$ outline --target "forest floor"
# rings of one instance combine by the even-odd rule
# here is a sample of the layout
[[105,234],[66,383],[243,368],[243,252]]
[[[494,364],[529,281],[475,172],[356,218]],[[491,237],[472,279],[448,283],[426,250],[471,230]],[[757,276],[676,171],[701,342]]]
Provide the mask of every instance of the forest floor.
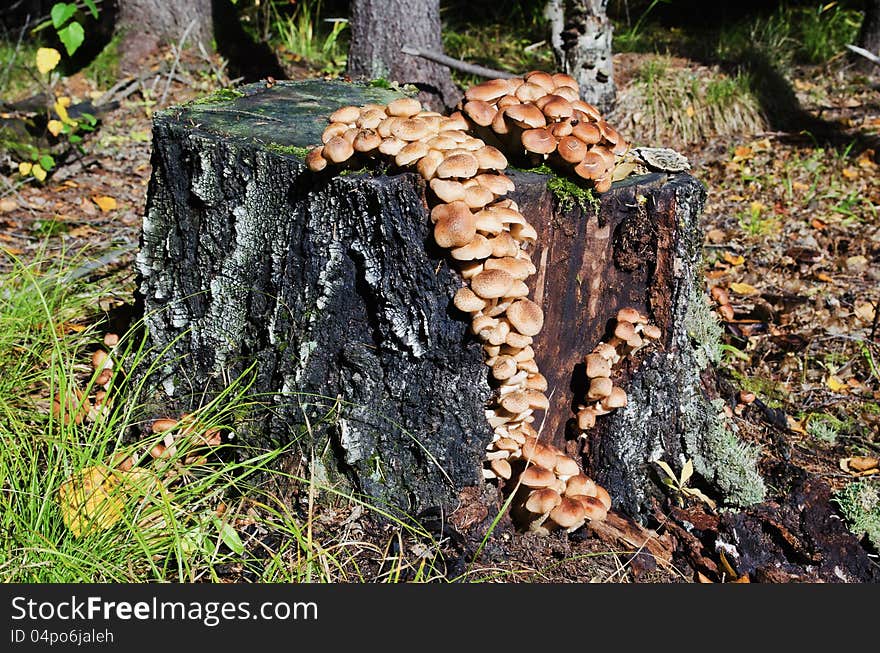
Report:
[[[801,107],[826,132],[788,131],[766,128],[726,135],[708,134],[674,146],[691,159],[692,173],[709,188],[704,212],[706,292],[718,310],[725,329],[725,355],[718,369],[729,414],[745,439],[761,448],[761,468],[771,479],[780,465],[795,465],[828,490],[803,492],[829,503],[822,514],[843,524],[844,516],[829,497],[858,481],[871,483],[880,473],[880,325],[880,176],[877,145],[880,131],[880,90],[877,77],[860,76],[840,61],[826,66],[797,68],[791,83]],[[112,111],[100,116],[101,125],[85,142],[84,154],[69,158],[42,184],[24,183],[11,172],[0,184],[0,276],[9,272],[14,260],[68,261],[75,277],[103,288],[93,311],[69,320],[82,326],[101,322],[106,315],[133,306],[136,280],[133,264],[150,173],[150,112],[207,93],[217,81],[204,74],[202,61],[183,58],[172,81],[157,73]],[[720,533],[722,517],[696,502],[677,507],[671,497],[659,510],[650,546],[639,540],[646,532],[621,522],[603,536],[586,528],[570,536],[559,534],[546,538],[512,533],[503,521],[483,545],[441,528],[436,551],[413,534],[375,525],[357,504],[309,505],[310,536],[334,543],[353,536],[370,543],[351,556],[360,578],[370,581],[447,578],[532,582],[674,582],[748,580],[817,580],[788,567],[780,576],[740,573],[734,560],[683,525]],[[243,540],[271,549],[279,539],[244,519],[232,523]],[[62,80],[60,91],[79,102],[100,90],[80,74]],[[861,546],[875,567],[853,581],[880,578],[876,544],[853,536],[847,546]],[[624,55],[617,62],[623,91],[642,55]],[[241,565],[229,564],[220,579],[259,579]],[[812,560],[808,545],[789,542],[786,557]],[[636,144],[660,146],[674,143],[638,134],[627,134]],[[772,485],[768,505],[782,506],[790,499]],[[793,528],[776,523],[783,540]],[[351,579],[338,569],[336,578]]]

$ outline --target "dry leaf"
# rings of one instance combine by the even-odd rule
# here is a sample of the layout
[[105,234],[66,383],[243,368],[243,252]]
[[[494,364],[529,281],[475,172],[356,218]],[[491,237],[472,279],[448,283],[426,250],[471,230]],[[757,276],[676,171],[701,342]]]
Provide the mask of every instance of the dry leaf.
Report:
[[814,218],[811,222],[811,226],[816,229],[820,231],[825,230],[828,224],[817,218]]
[[40,164],[35,164],[32,166],[31,173],[35,179],[41,182],[45,180],[47,176],[47,173]]
[[859,171],[851,167],[847,167],[842,170],[842,174],[846,179],[850,180],[854,180],[858,179],[860,175]]
[[113,210],[117,208],[117,203],[115,199],[111,197],[107,196],[93,196],[92,199],[104,213]]
[[752,155],[752,151],[750,147],[743,145],[739,145],[734,151],[734,160],[740,160],[748,158]]
[[14,198],[8,197],[0,199],[0,213],[10,212],[18,208],[18,203]]
[[72,475],[62,483],[58,490],[59,500],[63,521],[77,538],[92,529],[105,530],[110,528],[121,519],[124,506],[123,498],[119,494],[113,495],[113,489],[119,484],[119,479],[111,473],[109,469],[100,465],[86,468]]
[[847,390],[847,386],[845,382],[836,375],[829,375],[825,382],[826,386],[834,392],[839,393],[843,393]]
[[873,304],[866,302],[855,307],[854,312],[857,317],[867,322],[873,322],[876,315],[876,308]]
[[824,272],[820,272],[816,274],[816,279],[824,282],[829,283],[833,281],[833,279],[831,276]]
[[729,288],[734,292],[741,295],[751,295],[759,293],[758,289],[751,285],[746,283],[738,283],[734,282],[729,284]]
[[744,256],[731,254],[730,252],[725,251],[722,256],[725,261],[730,264],[735,266],[742,265],[745,261]]
[[808,434],[806,430],[803,426],[800,421],[789,415],[786,415],[787,424],[789,429],[794,432],[804,435]]
[[854,456],[848,459],[848,463],[849,469],[859,472],[864,472],[869,470],[878,468],[880,465],[880,460],[871,456]]
[[61,60],[61,55],[55,48],[39,48],[36,55],[36,63],[38,71],[42,74],[46,74],[55,68]]

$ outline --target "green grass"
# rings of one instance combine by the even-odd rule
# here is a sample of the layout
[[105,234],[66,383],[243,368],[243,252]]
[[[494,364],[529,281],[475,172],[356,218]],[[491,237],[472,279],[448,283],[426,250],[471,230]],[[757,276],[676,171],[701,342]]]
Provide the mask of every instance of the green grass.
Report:
[[117,34],[110,41],[86,67],[83,71],[87,78],[93,81],[99,89],[105,89],[110,87],[119,80],[119,48],[121,40],[121,35]]
[[348,20],[336,20],[328,24],[323,19],[321,0],[304,0],[295,4],[292,11],[282,11],[274,1],[269,3],[271,30],[270,42],[281,50],[284,55],[306,63],[326,74],[338,74],[345,68],[348,48],[347,40]]
[[[76,402],[62,402],[58,413],[51,409],[53,397],[64,397],[77,388],[92,397],[97,386],[88,359],[101,340],[101,322],[95,320],[91,307],[98,305],[101,288],[65,283],[64,274],[76,261],[62,261],[51,266],[43,259],[28,263],[12,259],[11,270],[0,279],[0,582],[83,582],[218,581],[232,564],[250,579],[266,582],[363,582],[381,579],[436,580],[444,575],[439,543],[413,519],[316,479],[315,474],[298,477],[277,464],[288,448],[255,449],[236,444],[234,439],[207,452],[204,465],[187,460],[197,444],[194,435],[216,425],[230,431],[261,406],[250,393],[246,374],[196,412],[198,427],[181,437],[174,457],[154,459],[147,454],[157,435],[131,442],[131,432],[145,420],[140,398],[148,393],[119,374],[108,392],[113,406],[103,418],[75,423]],[[129,474],[111,472],[130,483],[126,492],[117,487],[112,495],[124,505],[119,520],[102,528],[102,518],[111,516],[111,503],[83,518],[83,532],[77,536],[65,523],[59,501],[59,487],[97,465],[108,473],[119,456],[133,456],[140,475],[136,492]],[[337,510],[357,510],[387,519],[395,538],[407,543],[392,555],[378,542],[356,538],[318,526],[317,515],[329,506]],[[123,370],[160,364],[162,353],[148,350],[135,328],[110,353]],[[295,487],[308,496],[307,509],[283,499],[280,489]],[[385,557],[393,569],[366,568],[363,561]],[[409,552],[411,542],[420,542],[422,553],[414,563]],[[272,535],[268,545],[260,533]]]

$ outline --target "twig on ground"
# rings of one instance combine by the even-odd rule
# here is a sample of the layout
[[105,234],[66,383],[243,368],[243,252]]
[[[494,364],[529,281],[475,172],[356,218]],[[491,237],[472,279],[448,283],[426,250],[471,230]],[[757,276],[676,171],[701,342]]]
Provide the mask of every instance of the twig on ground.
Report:
[[512,78],[517,76],[513,73],[505,72],[461,61],[437,52],[416,48],[409,46],[403,46],[400,51],[405,54],[426,59],[464,73],[489,78]]
[[864,57],[876,65],[880,66],[880,57],[861,47],[849,44],[846,44],[845,47],[851,51]]

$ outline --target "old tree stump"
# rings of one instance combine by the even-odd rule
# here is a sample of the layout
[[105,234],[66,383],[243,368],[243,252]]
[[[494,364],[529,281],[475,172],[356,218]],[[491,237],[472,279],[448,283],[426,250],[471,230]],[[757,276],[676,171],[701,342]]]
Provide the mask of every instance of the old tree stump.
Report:
[[[256,419],[246,420],[236,434],[240,442],[263,446],[298,439],[300,451],[317,460],[319,475],[413,515],[434,506],[453,511],[463,488],[483,485],[481,467],[492,433],[483,412],[492,393],[481,348],[450,300],[463,283],[444,252],[433,243],[423,180],[413,172],[370,170],[341,175],[312,173],[305,167],[301,148],[318,142],[328,114],[345,104],[388,103],[398,92],[339,82],[313,81],[254,85],[155,115],[153,168],[138,264],[151,344],[168,354],[156,376],[156,405],[190,411],[253,365],[251,390],[268,408]],[[761,500],[764,489],[753,455],[725,425],[700,379],[708,361],[710,322],[698,279],[702,236],[697,224],[706,191],[690,174],[650,174],[619,181],[592,206],[556,196],[548,188],[548,175],[508,170],[517,187],[512,197],[539,234],[531,255],[538,272],[526,282],[547,317],[535,344],[537,364],[548,379],[551,405],[543,419],[542,439],[581,457],[585,470],[609,490],[616,510],[644,521],[653,514],[651,498],[662,494],[653,460],[664,459],[677,471],[687,459],[694,460],[697,485],[723,505],[743,505]],[[629,393],[629,405],[601,418],[587,438],[572,438],[571,423],[585,389],[582,359],[604,337],[619,307],[636,307],[663,329],[661,341],[639,352],[614,379]]]

